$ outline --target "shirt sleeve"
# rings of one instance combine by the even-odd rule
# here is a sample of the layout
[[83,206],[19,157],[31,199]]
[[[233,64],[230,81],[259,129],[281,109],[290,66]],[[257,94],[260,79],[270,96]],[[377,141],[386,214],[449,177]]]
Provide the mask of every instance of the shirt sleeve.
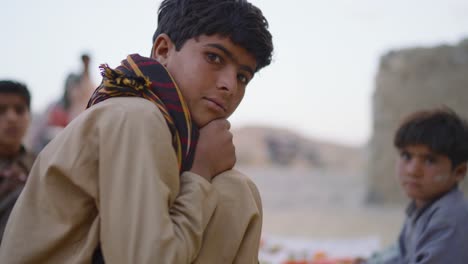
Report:
[[236,170],[229,170],[217,176],[213,179],[212,184],[218,194],[218,200],[217,207],[205,231],[203,243],[201,250],[193,264],[218,263],[249,264],[258,263],[258,257],[262,225],[262,207],[260,195],[254,183],[245,175]]
[[103,126],[99,134],[99,153],[100,187],[98,201],[100,220],[100,241],[105,263],[191,263],[197,255],[200,248],[204,231],[215,209],[217,201],[216,193],[209,182],[197,175],[187,172],[179,176],[176,159],[171,142],[171,135],[160,112],[150,111],[122,111],[123,116],[119,117],[119,121],[110,119],[112,126]]
[[364,261],[364,264],[403,264],[400,254],[399,250],[398,245],[394,244],[386,248],[381,251],[375,253],[369,258]]

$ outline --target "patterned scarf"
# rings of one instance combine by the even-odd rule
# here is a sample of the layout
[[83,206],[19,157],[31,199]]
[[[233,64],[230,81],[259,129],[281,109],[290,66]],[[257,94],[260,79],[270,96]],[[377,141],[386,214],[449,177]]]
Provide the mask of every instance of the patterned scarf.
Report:
[[199,133],[198,129],[192,122],[190,113],[178,87],[164,66],[157,61],[153,59],[143,57],[137,54],[132,54],[122,61],[121,65],[115,69],[111,69],[108,65],[100,65],[103,81],[90,98],[87,108],[112,97],[140,97],[148,100],[154,103],[160,110],[164,117],[172,135],[172,144],[176,153],[178,161],[180,173],[190,170],[193,162],[195,149]]

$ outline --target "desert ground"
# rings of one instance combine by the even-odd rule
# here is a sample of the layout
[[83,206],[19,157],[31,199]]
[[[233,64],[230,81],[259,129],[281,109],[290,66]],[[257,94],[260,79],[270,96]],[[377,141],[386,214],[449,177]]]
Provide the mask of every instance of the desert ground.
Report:
[[[264,213],[263,230],[263,237],[275,236],[288,240],[339,241],[357,241],[361,240],[373,241],[371,250],[384,248],[395,242],[404,218],[404,206],[382,206],[365,204],[366,186],[366,180],[362,174],[352,174],[337,170],[304,168],[278,167],[249,167],[245,166],[236,168],[246,174],[256,183],[262,197]],[[349,247],[354,243],[350,242]]]

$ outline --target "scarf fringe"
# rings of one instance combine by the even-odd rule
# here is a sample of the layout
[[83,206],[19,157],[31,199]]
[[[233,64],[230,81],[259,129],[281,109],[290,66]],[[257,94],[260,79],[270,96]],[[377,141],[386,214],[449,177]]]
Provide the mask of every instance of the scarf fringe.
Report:
[[103,64],[99,66],[101,74],[104,78],[106,85],[111,86],[123,86],[133,88],[136,90],[140,91],[146,88],[151,88],[151,82],[148,78],[144,77],[134,76],[129,76],[119,70],[111,69],[107,64]]

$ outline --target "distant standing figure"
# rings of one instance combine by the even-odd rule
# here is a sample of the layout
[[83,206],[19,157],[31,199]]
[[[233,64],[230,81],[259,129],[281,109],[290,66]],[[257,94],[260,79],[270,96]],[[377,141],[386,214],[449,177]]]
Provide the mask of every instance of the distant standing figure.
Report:
[[68,113],[69,117],[69,121],[73,120],[75,117],[85,110],[88,102],[97,85],[94,84],[91,80],[89,69],[90,60],[90,56],[86,54],[81,55],[82,65],[82,71],[79,78],[76,89],[72,89],[69,94],[70,102]]
[[89,70],[90,57],[85,54],[81,56],[82,64],[82,71],[80,74],[70,73],[65,80],[64,91],[62,98],[50,105],[46,112],[45,120],[41,124],[38,134],[35,139],[35,151],[38,152],[79,114],[85,110],[88,101],[94,90],[95,86],[92,82],[90,77]]
[[83,70],[80,74],[70,73],[67,77],[65,83],[63,96],[50,110],[48,117],[48,124],[51,126],[64,127],[79,114],[85,110],[88,101],[94,90],[95,86],[91,81],[89,71],[90,57],[85,54],[81,56]]

